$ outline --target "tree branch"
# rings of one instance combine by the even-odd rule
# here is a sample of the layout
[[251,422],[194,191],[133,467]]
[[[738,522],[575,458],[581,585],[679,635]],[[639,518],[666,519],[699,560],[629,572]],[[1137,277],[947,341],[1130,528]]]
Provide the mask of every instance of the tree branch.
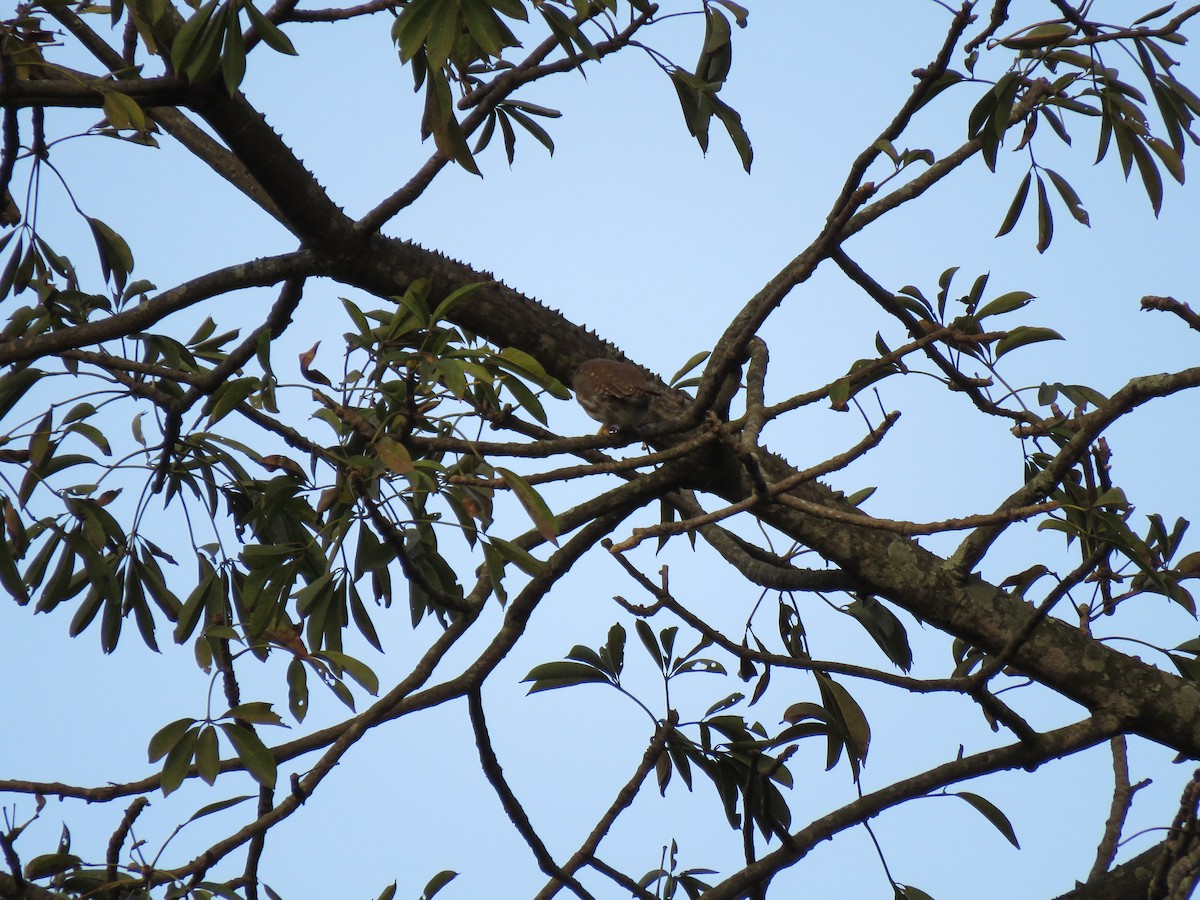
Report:
[[492,746],[482,705],[481,688],[477,685],[467,692],[469,714],[482,768],[485,776],[496,792],[507,816],[531,850],[541,871],[553,879],[564,884],[578,897],[585,898],[592,897],[572,875],[562,870],[554,861],[544,843],[536,833],[527,815],[504,777],[503,772]]
[[[581,846],[563,866],[565,873],[574,874],[581,867],[590,863],[603,838],[607,836],[619,815],[632,803],[646,777],[653,771],[658,759],[665,750],[666,741],[674,730],[677,720],[673,712],[667,721],[660,723],[633,775],[618,792],[613,802],[598,821]],[[536,894],[534,900],[549,900],[556,895],[562,886],[561,882],[552,880]]]
[[311,251],[302,250],[279,256],[262,258],[216,270],[179,285],[133,307],[105,318],[43,334],[0,341],[0,365],[31,360],[122,337],[147,329],[168,315],[224,293],[244,288],[269,286],[285,279],[321,274],[322,266]]
[[816,845],[853,826],[861,823],[902,802],[967,779],[1016,767],[1035,768],[1046,761],[1090,747],[1114,733],[1117,727],[1115,720],[1096,717],[1043,734],[1044,748],[1034,757],[1025,743],[1018,743],[980,753],[950,762],[868,794],[819,819],[792,835],[789,842],[716,885],[705,894],[705,900],[737,900],[748,887],[774,875],[798,861]]

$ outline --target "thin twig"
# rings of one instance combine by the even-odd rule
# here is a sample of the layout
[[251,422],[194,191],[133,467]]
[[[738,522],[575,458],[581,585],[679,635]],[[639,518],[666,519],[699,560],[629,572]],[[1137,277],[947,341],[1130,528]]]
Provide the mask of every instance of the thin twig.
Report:
[[[688,520],[662,523],[655,526],[634,529],[632,536],[614,546],[614,552],[624,552],[635,547],[651,537],[685,533],[755,507],[765,500],[772,499],[777,502],[789,503],[791,499],[785,492],[844,467],[876,446],[900,417],[898,412],[888,413],[882,423],[852,447],[818,465],[804,470],[767,486],[764,494],[758,493],[718,510]],[[871,517],[861,517],[867,521]]]

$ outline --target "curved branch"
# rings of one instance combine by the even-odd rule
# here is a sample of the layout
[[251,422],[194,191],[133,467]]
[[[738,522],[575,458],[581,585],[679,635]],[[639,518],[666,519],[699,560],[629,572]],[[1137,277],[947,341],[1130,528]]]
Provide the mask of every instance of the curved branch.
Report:
[[[996,510],[998,514],[1038,502],[1047,496],[1088,451],[1093,442],[1113,423],[1148,401],[1167,396],[1200,385],[1200,366],[1171,373],[1143,376],[1132,379],[1097,409],[1074,420],[1077,431],[1047,466],[1040,472],[1002,502]],[[1006,523],[982,527],[970,535],[953,554],[949,563],[963,573],[972,571],[1004,529]]]
[[[822,463],[790,476],[776,483],[767,485],[765,491],[746,498],[719,510],[703,514],[695,518],[676,522],[666,522],[645,528],[634,529],[633,535],[613,547],[613,552],[624,552],[633,548],[651,537],[684,533],[729,517],[757,506],[765,500],[788,503],[794,501],[785,492],[844,467],[877,445],[899,418],[899,412],[888,413],[881,424],[848,450]],[[878,521],[860,515],[859,522]]]
[[782,846],[705,892],[705,900],[736,900],[752,885],[764,882],[802,858],[816,845],[851,827],[859,824],[900,803],[961,781],[1012,768],[1034,768],[1046,762],[1090,747],[1112,735],[1117,729],[1117,723],[1110,718],[1096,717],[1043,734],[1043,747],[1034,756],[1026,744],[1020,742],[955,760],[868,794],[817,820],[794,834]]
[[146,329],[173,313],[218,295],[245,288],[270,286],[284,279],[321,274],[323,267],[313,252],[304,250],[273,257],[268,257],[219,269],[160,293],[152,299],[106,318],[35,336],[0,341],[0,365],[30,360],[126,336]]
[[[980,411],[1022,423],[1040,423],[1040,419],[1022,410],[1010,410],[993,403],[983,392],[974,380],[966,376],[933,346],[934,341],[928,340],[922,344],[917,340],[926,356],[942,371],[953,386],[968,397]],[[919,320],[901,304],[897,302],[893,294],[876,281],[839,247],[830,257],[846,275],[882,308],[901,322],[913,334],[920,333]],[[943,331],[950,333],[953,329],[938,329],[927,338]]]
[[[874,193],[874,185],[861,183],[866,171],[880,153],[873,142],[852,164],[840,194],[833,205],[824,227],[813,243],[782,270],[748,302],[727,327],[715,346],[698,387],[692,417],[694,422],[713,403],[722,382],[743,357],[747,343],[794,287],[808,279],[820,263],[845,239],[886,210],[881,206],[873,217],[863,218],[865,212],[855,215],[855,210]],[[937,58],[927,69],[921,71],[918,82],[890,125],[882,133],[882,138],[889,139],[900,134],[916,112],[932,95],[937,82],[945,72],[953,49],[970,19],[971,3],[966,3],[955,17]],[[954,166],[945,167],[937,177],[944,177]],[[970,153],[979,151],[977,143]]]
[[[741,574],[755,584],[766,588],[788,591],[839,591],[854,590],[855,581],[844,573],[833,569],[800,569],[792,566],[790,562],[745,540],[735,533],[714,524],[698,527],[697,532],[731,565]],[[690,519],[705,515],[705,511],[690,492],[680,492],[663,498]]]
[[[667,739],[674,730],[675,720],[671,717],[667,721],[660,723],[633,775],[620,790],[610,806],[601,817],[581,846],[562,868],[566,873],[571,874],[590,862],[601,841],[608,834],[617,818],[633,801],[642,784],[654,768],[660,756],[664,753]],[[556,895],[563,885],[559,882],[551,881],[536,894],[534,900],[549,900]]]
[[554,861],[544,843],[536,833],[528,817],[506,780],[491,743],[483,708],[480,687],[476,686],[467,692],[469,715],[484,775],[497,793],[505,812],[534,855],[539,867],[545,874],[569,887],[573,893],[582,898],[592,897],[572,875],[562,870]]

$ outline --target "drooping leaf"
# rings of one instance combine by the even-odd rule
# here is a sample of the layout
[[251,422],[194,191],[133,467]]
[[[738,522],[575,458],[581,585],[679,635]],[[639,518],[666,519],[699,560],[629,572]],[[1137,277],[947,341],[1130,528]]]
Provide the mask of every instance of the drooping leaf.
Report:
[[1001,810],[985,798],[972,792],[961,791],[951,794],[964,800],[979,812],[1016,848],[1020,850],[1020,845],[1010,822]]
[[557,545],[557,538],[560,531],[557,521],[553,513],[540,495],[527,480],[506,468],[496,467],[495,471],[503,480],[517,498],[529,516],[538,532],[546,540]]
[[274,759],[259,737],[250,728],[235,722],[231,723],[221,722],[219,727],[233,745],[237,755],[253,778],[265,787],[274,787],[277,776],[277,767]]
[[163,727],[151,738],[148,748],[148,761],[153,764],[167,754],[179,741],[187,730],[197,721],[191,718],[182,718]]

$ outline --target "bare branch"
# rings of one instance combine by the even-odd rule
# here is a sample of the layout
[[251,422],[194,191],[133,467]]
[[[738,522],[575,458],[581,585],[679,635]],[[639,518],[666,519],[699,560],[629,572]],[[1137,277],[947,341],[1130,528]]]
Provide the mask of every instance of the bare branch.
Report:
[[[660,723],[633,775],[624,785],[583,843],[562,868],[565,873],[572,874],[591,862],[600,843],[609,832],[617,818],[632,802],[645,779],[654,769],[658,759],[665,750],[665,745],[676,724],[676,718],[669,718],[664,722]],[[556,895],[563,885],[553,879],[535,895],[535,900],[549,900]]]
[[495,790],[508,817],[529,847],[543,872],[553,879],[564,884],[578,897],[585,898],[592,897],[574,877],[559,867],[554,861],[544,843],[536,833],[527,815],[506,780],[491,743],[483,708],[480,688],[477,686],[467,692],[468,709],[484,775]]
[[1148,784],[1147,780],[1134,785],[1130,784],[1126,739],[1124,735],[1117,735],[1110,739],[1114,772],[1114,788],[1110,811],[1102,839],[1097,849],[1096,859],[1087,880],[1089,884],[1098,882],[1109,870],[1115,858],[1124,826],[1135,792]]
[[121,848],[138,816],[150,803],[145,797],[137,797],[126,810],[121,822],[111,837],[108,846],[106,856],[106,881],[111,882],[116,881]]
[[1171,297],[1167,297],[1147,295],[1142,298],[1140,307],[1144,310],[1154,310],[1171,312],[1185,321],[1192,329],[1200,331],[1200,315],[1193,311],[1189,305]]

